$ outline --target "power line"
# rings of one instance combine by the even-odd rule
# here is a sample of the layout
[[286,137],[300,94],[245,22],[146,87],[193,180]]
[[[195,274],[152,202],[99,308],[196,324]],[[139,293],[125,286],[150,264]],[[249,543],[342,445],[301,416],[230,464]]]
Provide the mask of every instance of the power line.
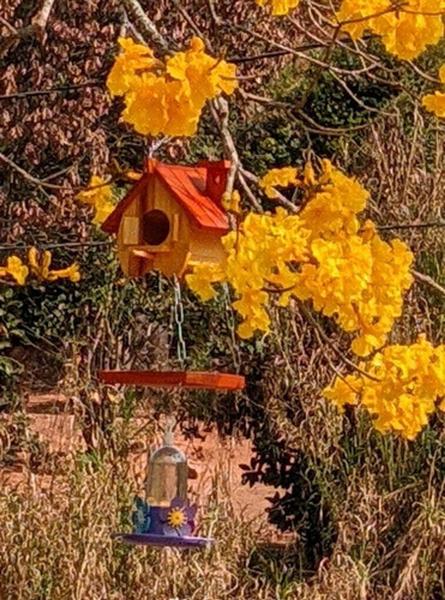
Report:
[[6,244],[0,245],[0,251],[13,250],[25,250],[29,249],[33,247],[37,247],[41,249],[47,250],[59,248],[73,248],[92,247],[109,246],[113,244],[113,240],[106,240],[108,241],[84,242],[67,242],[61,243],[39,244],[25,244],[21,243],[13,244]]

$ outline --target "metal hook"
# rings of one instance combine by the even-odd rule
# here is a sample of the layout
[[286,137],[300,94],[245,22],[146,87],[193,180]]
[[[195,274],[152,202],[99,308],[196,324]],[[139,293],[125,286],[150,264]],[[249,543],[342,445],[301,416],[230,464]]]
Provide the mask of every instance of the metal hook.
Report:
[[177,423],[176,418],[172,415],[167,415],[166,418],[164,430],[164,445],[173,445],[173,434]]

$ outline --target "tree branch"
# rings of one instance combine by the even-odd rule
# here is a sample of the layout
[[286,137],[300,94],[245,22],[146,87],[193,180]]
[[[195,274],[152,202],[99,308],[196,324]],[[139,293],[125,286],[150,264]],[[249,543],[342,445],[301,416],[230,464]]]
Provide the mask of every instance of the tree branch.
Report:
[[8,52],[8,50],[18,42],[34,36],[42,37],[42,36],[47,24],[49,16],[55,0],[44,0],[41,8],[37,15],[32,20],[31,24],[19,30],[14,30],[11,25],[7,27],[12,31],[11,35],[4,38],[0,45],[0,59]]
[[56,0],[45,0],[40,11],[32,21],[32,23],[37,30],[41,35],[45,29],[48,21],[51,10],[55,1]]
[[154,43],[162,53],[166,54],[170,53],[169,45],[164,37],[159,32],[152,20],[146,15],[138,0],[123,0],[123,4],[125,7],[129,17],[133,20],[135,25],[142,34]]

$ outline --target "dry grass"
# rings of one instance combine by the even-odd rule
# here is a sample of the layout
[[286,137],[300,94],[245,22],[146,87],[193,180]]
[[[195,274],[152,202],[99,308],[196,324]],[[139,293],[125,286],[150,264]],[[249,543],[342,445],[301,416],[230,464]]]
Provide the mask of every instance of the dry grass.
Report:
[[[3,526],[0,531],[0,599],[5,600],[86,600],[128,600],[146,598],[161,600],[277,599],[326,600],[433,600],[445,598],[445,501],[440,481],[443,438],[428,458],[429,471],[403,486],[395,484],[392,493],[382,482],[385,476],[377,476],[372,463],[380,460],[381,471],[390,470],[396,481],[398,476],[394,461],[403,459],[403,449],[396,444],[374,449],[374,462],[371,449],[365,464],[360,470],[345,464],[342,476],[350,470],[346,495],[331,499],[338,534],[331,555],[324,558],[313,573],[304,570],[304,540],[289,544],[274,544],[267,540],[261,524],[248,521],[234,511],[226,478],[221,471],[214,478],[211,496],[201,515],[201,533],[213,535],[218,541],[212,549],[200,552],[149,549],[125,546],[111,539],[112,531],[129,529],[129,516],[133,492],[138,486],[131,478],[125,460],[102,460],[80,453],[74,461],[66,459],[47,479],[28,473],[27,481],[14,490],[3,489],[0,493],[0,508]],[[405,455],[406,471],[414,471],[410,464],[413,456]],[[426,435],[421,446],[433,443]]]

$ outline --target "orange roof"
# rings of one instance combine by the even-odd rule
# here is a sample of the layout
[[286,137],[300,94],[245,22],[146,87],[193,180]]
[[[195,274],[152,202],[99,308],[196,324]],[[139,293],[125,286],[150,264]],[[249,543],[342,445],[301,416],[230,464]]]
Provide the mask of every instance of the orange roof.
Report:
[[[117,233],[121,219],[126,209],[146,188],[149,177],[153,176],[157,177],[192,219],[197,226],[219,232],[226,232],[229,228],[227,216],[221,204],[221,196],[224,189],[229,165],[228,161],[208,162],[202,163],[196,166],[170,165],[149,158],[146,166],[146,170],[138,182],[119,203],[102,225],[102,229],[109,233]],[[209,175],[217,175],[217,185],[209,185]]]

